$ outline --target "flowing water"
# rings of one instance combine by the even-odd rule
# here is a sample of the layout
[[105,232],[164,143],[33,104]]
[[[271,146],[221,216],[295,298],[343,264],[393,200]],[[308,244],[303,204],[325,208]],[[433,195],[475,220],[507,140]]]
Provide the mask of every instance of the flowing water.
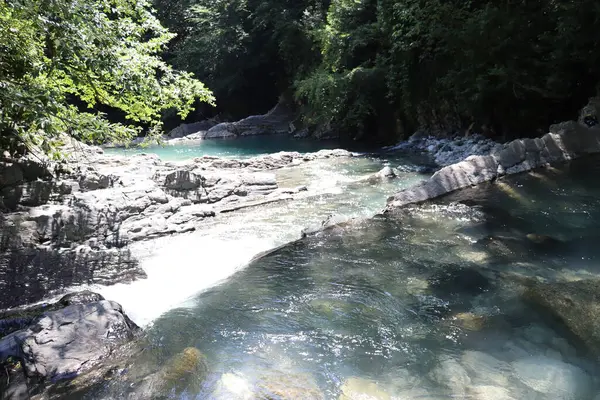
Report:
[[[192,233],[134,244],[131,250],[140,261],[149,278],[128,284],[91,288],[122,304],[127,312],[136,323],[145,326],[166,311],[186,301],[201,290],[208,288],[242,268],[256,255],[299,238],[303,229],[320,223],[332,215],[347,218],[368,218],[382,209],[388,196],[398,190],[415,184],[431,175],[422,171],[427,159],[403,156],[385,157],[365,155],[359,157],[317,160],[299,165],[274,171],[280,188],[292,188],[304,185],[308,190],[292,201],[274,203],[220,215],[213,219],[207,219]],[[260,155],[265,149],[276,150],[315,150],[315,142],[276,138],[274,143],[262,146],[260,141],[245,138],[241,140],[247,147],[237,155]],[[401,177],[395,180],[374,182],[365,179],[382,169],[386,164],[402,169]],[[167,159],[184,160],[189,156],[177,146],[158,148]],[[212,149],[211,154],[230,157],[231,141],[212,141],[225,147],[219,149],[215,144],[205,145]],[[195,150],[201,152],[203,147]]]
[[[533,276],[551,282],[598,277],[600,206],[599,159],[515,177],[430,204],[363,221],[294,242],[252,262],[229,277],[155,319],[145,332],[146,352],[121,377],[88,394],[90,398],[141,398],[134,379],[127,378],[168,364],[169,358],[193,346],[206,355],[209,372],[178,380],[176,384],[155,386],[154,398],[207,399],[461,399],[553,399],[592,400],[599,392],[598,365],[555,321],[538,312],[522,299],[525,281]],[[342,211],[354,215],[368,215],[383,196],[418,176],[408,173],[404,180],[385,186],[356,185],[341,178],[376,171],[383,161],[367,158],[340,165],[314,166],[312,172],[282,171],[280,179],[298,182],[314,173],[326,177],[327,171],[339,181],[308,201],[251,210],[228,221],[216,219],[208,229],[183,240],[185,245],[171,249],[168,269],[174,276],[156,293],[157,303],[169,300],[170,282],[185,287],[205,287],[205,277],[245,252],[256,244],[258,251],[286,240],[316,214]],[[174,271],[178,263],[191,263],[184,276]]]

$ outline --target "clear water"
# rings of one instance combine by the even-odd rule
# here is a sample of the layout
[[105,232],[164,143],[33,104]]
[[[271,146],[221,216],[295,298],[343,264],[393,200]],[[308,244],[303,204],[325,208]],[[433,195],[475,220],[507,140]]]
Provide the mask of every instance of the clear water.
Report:
[[[372,397],[356,395],[339,399],[555,399],[592,400],[598,393],[598,365],[590,355],[579,351],[554,321],[546,319],[521,300],[524,278],[535,276],[551,281],[597,277],[600,272],[597,226],[600,222],[600,161],[596,159],[565,168],[521,176],[449,198],[437,205],[416,206],[401,213],[379,217],[288,245],[257,260],[219,284],[194,296],[185,304],[160,316],[145,332],[146,354],[120,376],[90,394],[90,398],[141,398],[136,372],[161,368],[171,357],[192,346],[206,354],[210,371],[200,386],[180,381],[177,389],[158,389],[154,397],[192,399],[335,399],[351,387]],[[275,225],[290,223],[290,213],[309,217],[314,212],[310,205],[291,205],[297,209],[264,210],[264,218]],[[193,264],[200,272],[221,268],[221,259],[197,257]],[[561,246],[539,246],[526,239],[528,234],[548,235],[560,241]],[[358,187],[355,205],[376,197],[371,189]],[[249,217],[244,233],[252,236],[260,221]],[[178,277],[179,282],[191,280],[202,286],[203,273]],[[326,205],[333,202],[327,193],[318,198]],[[467,198],[469,206],[448,203]]]
[[193,141],[182,141],[171,144],[157,145],[144,147],[118,148],[109,148],[104,151],[109,154],[130,154],[151,153],[159,155],[164,161],[179,161],[207,155],[223,157],[242,158],[283,151],[313,152],[323,149],[332,149],[339,148],[340,144],[336,141],[318,141],[306,139],[298,139],[285,135],[278,135],[274,136],[252,136],[229,139],[217,139]]

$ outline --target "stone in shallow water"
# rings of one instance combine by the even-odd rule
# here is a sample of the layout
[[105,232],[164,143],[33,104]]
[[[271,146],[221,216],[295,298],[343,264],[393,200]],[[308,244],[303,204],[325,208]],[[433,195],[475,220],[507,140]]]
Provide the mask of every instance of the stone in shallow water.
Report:
[[468,372],[473,382],[487,385],[490,384],[505,387],[509,386],[508,377],[510,375],[511,369],[509,365],[488,354],[477,351],[466,351],[461,358],[461,364]]
[[555,359],[544,356],[534,356],[521,359],[512,363],[515,378],[519,379],[524,384],[534,390],[545,395],[547,399],[575,400],[586,399],[591,395],[591,388],[592,382],[590,376],[583,370],[573,365],[565,363]]
[[255,398],[263,400],[324,400],[325,397],[311,377],[303,374],[277,374],[265,377],[258,386],[258,391]]
[[341,393],[338,400],[391,400],[392,398],[389,394],[380,387],[377,383],[364,378],[352,377],[345,381],[341,387]]
[[484,316],[479,315],[469,312],[465,312],[463,313],[459,313],[454,315],[451,319],[457,325],[466,330],[475,331],[480,331],[485,327],[486,321]]
[[253,393],[252,386],[246,379],[241,376],[231,373],[227,373],[222,375],[214,391],[211,395],[211,398],[218,400],[250,400],[255,398]]
[[589,279],[575,282],[563,282],[543,284],[539,283],[532,283],[524,294],[525,299],[559,321],[596,355],[600,355],[600,279]]
[[429,283],[434,292],[441,297],[453,293],[479,294],[485,291],[491,286],[489,280],[473,268],[462,268],[458,266],[448,266],[441,269],[433,276],[429,279]]
[[471,380],[465,369],[455,360],[451,358],[446,358],[448,359],[441,360],[435,368],[431,371],[430,375],[431,379],[438,383],[440,385],[450,389],[453,396],[463,397],[466,395],[467,387],[471,384]]
[[174,392],[180,395],[185,392],[196,393],[200,391],[202,383],[208,374],[208,366],[206,358],[197,348],[192,347],[188,347],[168,360],[162,368],[157,372],[145,377],[139,385],[135,388],[133,398],[145,399],[164,398]]
[[469,388],[469,394],[468,398],[475,400],[517,400],[511,396],[509,391],[505,388],[492,386],[485,386],[473,386]]

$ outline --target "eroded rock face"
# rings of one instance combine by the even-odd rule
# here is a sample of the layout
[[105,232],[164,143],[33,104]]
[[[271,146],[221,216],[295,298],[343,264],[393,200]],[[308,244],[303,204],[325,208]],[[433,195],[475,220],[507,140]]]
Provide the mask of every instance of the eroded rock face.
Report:
[[279,103],[265,115],[251,116],[233,123],[225,122],[212,127],[203,133],[202,139],[226,138],[244,136],[271,134],[285,134],[290,133],[290,125],[295,116],[283,103]]

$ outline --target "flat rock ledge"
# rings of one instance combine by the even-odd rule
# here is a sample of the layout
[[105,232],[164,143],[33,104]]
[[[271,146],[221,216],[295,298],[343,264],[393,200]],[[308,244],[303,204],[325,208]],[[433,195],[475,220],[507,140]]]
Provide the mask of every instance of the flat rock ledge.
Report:
[[445,167],[438,171],[429,179],[419,185],[399,192],[389,198],[385,211],[390,211],[396,208],[418,203],[445,195],[454,191],[497,179],[503,176],[520,173],[555,163],[566,162],[583,156],[600,152],[600,126],[591,127],[574,121],[570,121],[550,126],[550,132],[540,138],[515,140],[489,155],[471,156],[460,162]]

